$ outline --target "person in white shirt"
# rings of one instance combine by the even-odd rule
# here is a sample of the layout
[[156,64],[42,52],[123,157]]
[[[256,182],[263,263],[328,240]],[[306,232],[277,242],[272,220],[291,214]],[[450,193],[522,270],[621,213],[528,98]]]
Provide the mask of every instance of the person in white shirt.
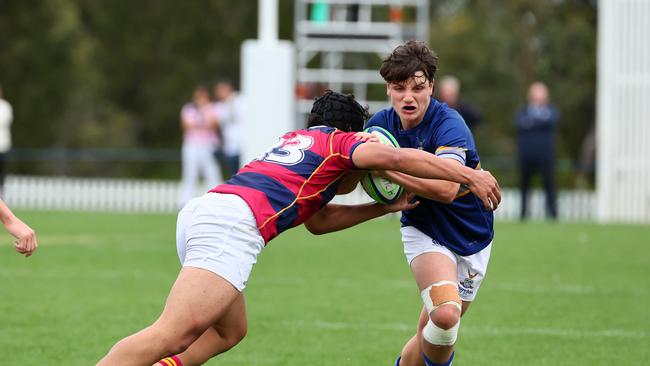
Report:
[[0,85],[0,195],[2,192],[4,187],[5,173],[5,161],[6,153],[11,149],[11,124],[13,120],[13,110],[11,105],[3,97],[2,87]]
[[220,123],[221,129],[223,135],[222,156],[222,167],[224,171],[224,178],[229,178],[237,172],[240,166],[240,157],[244,135],[243,128],[243,109],[241,97],[234,89],[232,83],[227,80],[221,80],[215,84],[213,91],[216,99],[215,110]]
[[181,127],[184,132],[182,151],[182,179],[179,197],[179,207],[181,207],[196,195],[196,187],[200,174],[204,179],[205,192],[211,187],[221,183],[220,171],[218,163],[214,158],[214,151],[219,148],[220,140],[218,136],[219,122],[210,99],[209,88],[200,85],[195,88],[192,101],[184,105],[181,112]]

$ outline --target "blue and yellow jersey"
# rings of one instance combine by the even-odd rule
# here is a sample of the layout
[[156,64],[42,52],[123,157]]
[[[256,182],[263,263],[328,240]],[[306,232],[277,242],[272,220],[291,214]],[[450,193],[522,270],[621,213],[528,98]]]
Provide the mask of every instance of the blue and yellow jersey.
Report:
[[[490,244],[493,238],[493,212],[485,209],[480,199],[467,190],[461,189],[451,205],[419,197],[420,204],[413,210],[402,212],[401,226],[413,226],[430,236],[433,240],[462,256],[472,255],[480,251]],[[375,114],[368,122],[366,127],[379,126],[389,131],[397,140],[400,146],[420,149],[444,158],[454,159],[471,168],[480,169],[480,159],[471,133],[462,118],[455,110],[432,98],[422,122],[412,129],[403,130],[399,116],[393,108],[385,109]]]

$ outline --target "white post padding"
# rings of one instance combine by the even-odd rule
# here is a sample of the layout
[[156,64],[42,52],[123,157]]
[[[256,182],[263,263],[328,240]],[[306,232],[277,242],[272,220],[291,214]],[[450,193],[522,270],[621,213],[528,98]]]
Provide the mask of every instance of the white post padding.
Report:
[[242,155],[242,163],[245,164],[273,145],[281,135],[293,129],[295,125],[295,53],[293,44],[287,41],[263,42],[252,40],[246,40],[242,46],[242,95],[246,113],[245,130],[245,137]]
[[650,1],[638,0],[600,0],[598,14],[598,67],[597,100],[597,184],[598,218],[600,222],[650,223],[650,21]]

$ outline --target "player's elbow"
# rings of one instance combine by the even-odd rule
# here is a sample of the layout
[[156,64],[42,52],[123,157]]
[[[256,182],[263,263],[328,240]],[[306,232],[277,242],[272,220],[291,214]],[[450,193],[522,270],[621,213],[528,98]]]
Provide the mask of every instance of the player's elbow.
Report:
[[442,190],[439,195],[439,201],[445,204],[451,204],[456,198],[459,191],[459,184],[448,182],[451,183],[447,189]]
[[440,202],[446,204],[450,204],[454,201],[455,197],[455,194],[442,194],[440,198]]

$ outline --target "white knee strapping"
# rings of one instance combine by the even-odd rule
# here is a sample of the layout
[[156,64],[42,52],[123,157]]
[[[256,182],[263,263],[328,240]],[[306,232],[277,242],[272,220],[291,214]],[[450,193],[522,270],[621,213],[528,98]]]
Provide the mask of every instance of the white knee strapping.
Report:
[[[439,281],[429,286],[421,291],[421,296],[429,315],[441,306],[446,305],[452,305],[462,310],[461,300],[458,294],[457,284],[451,281]],[[446,330],[437,326],[429,319],[422,332],[424,338],[428,342],[434,345],[448,346],[452,345],[456,342],[460,320],[452,327]]]
[[[446,304],[450,304],[454,305],[458,307],[458,309],[462,309],[461,302],[460,298],[457,292],[457,284],[451,281],[439,281],[429,286],[421,291],[421,296],[429,314],[439,307]],[[441,294],[440,299],[432,299],[432,289],[439,289],[443,286],[452,287],[454,292],[451,294],[452,290],[445,291]]]
[[452,327],[450,329],[446,330],[438,327],[429,319],[422,332],[424,339],[428,342],[433,345],[448,346],[454,345],[456,341],[460,322],[460,320]]

